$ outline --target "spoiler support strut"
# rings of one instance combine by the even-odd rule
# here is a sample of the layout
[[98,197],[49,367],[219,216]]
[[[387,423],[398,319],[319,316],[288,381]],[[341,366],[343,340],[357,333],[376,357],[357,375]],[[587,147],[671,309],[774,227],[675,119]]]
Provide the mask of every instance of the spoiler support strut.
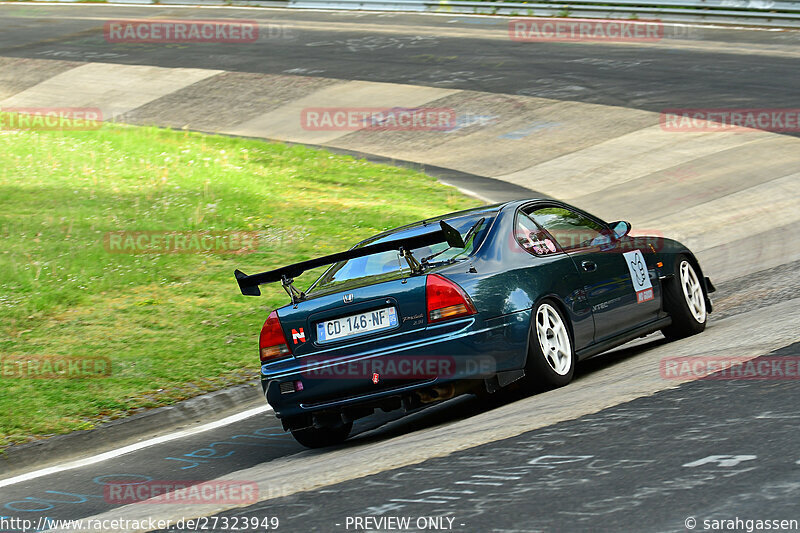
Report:
[[281,280],[282,286],[289,296],[291,300],[292,305],[296,304],[305,298],[305,293],[299,290],[293,286],[294,279],[283,276]]
[[400,256],[406,261],[412,274],[416,275],[422,272],[423,268],[421,264],[413,255],[411,251],[404,247],[400,247],[399,252]]

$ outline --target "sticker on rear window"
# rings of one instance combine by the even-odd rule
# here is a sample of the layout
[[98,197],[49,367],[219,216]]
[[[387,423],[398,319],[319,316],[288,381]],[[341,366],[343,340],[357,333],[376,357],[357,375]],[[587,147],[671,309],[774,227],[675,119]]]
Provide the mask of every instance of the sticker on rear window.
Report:
[[654,299],[653,290],[648,271],[642,252],[638,249],[633,251],[622,253],[627,264],[637,299],[637,303],[641,303]]

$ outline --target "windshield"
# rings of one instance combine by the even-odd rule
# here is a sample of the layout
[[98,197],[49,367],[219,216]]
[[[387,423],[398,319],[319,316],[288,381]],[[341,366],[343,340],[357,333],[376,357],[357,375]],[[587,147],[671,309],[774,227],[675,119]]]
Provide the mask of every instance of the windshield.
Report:
[[[408,265],[396,251],[388,251],[337,263],[330,268],[310,287],[308,292],[329,292],[333,290],[342,290],[349,286],[360,285],[366,282],[373,283],[393,279],[408,272]],[[418,261],[428,260],[426,264],[432,266],[455,261],[465,258],[472,254],[482,240],[494,217],[494,212],[481,211],[449,219],[442,219],[455,228],[467,239],[465,248],[451,248],[444,242],[415,249],[411,252]],[[438,227],[438,220],[425,226],[420,225],[360,243],[356,249],[364,246],[434,232]]]

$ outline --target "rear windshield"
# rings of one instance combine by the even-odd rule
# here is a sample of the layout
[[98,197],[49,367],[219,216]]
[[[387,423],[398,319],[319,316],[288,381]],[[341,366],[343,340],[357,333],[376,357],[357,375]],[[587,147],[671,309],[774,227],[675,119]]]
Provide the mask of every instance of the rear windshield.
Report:
[[[409,271],[406,261],[394,250],[337,263],[330,268],[310,287],[309,292],[330,292],[357,285],[370,284],[397,278]],[[432,266],[459,260],[470,256],[481,242],[494,217],[495,212],[479,212],[444,220],[455,228],[464,236],[472,229],[465,248],[451,248],[444,242],[430,246],[414,249],[412,253],[419,262],[428,259],[428,264]],[[368,245],[429,233],[438,229],[438,221],[425,227],[419,226],[360,243],[355,249]]]

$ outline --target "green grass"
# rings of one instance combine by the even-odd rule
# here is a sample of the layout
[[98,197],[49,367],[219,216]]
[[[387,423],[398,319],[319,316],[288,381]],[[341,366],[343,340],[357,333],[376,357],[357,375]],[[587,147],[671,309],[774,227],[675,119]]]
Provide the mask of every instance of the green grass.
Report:
[[[38,437],[89,428],[132,411],[159,406],[257,377],[257,335],[269,311],[288,302],[280,287],[267,286],[261,299],[241,296],[232,274],[235,267],[251,273],[340,250],[379,231],[426,217],[479,204],[423,174],[301,147],[151,128],[107,126],[96,132],[0,132],[0,358],[18,360],[27,357],[108,357],[113,363],[110,377],[47,380],[0,376],[0,447]],[[259,231],[258,251],[246,255],[200,254],[110,254],[102,244],[106,231]],[[307,273],[297,285],[305,287],[314,275]]]

